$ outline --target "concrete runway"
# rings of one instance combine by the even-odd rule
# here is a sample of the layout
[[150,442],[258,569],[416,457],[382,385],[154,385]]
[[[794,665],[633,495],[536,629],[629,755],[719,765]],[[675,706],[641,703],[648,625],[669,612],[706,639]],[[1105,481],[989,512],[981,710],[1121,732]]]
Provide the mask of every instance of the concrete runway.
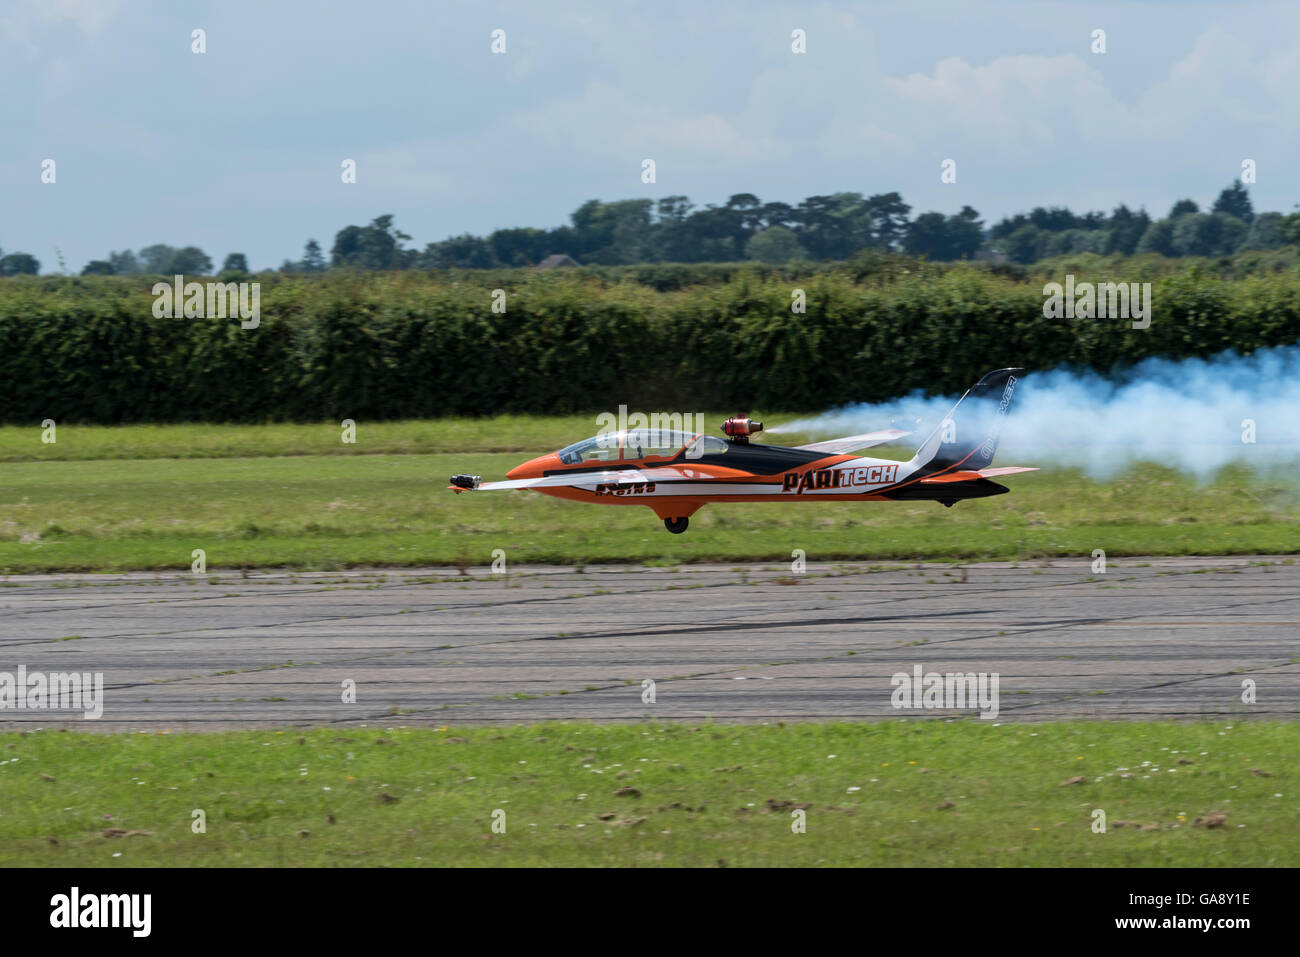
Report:
[[[1088,560],[967,565],[813,564],[797,577],[784,566],[520,567],[507,577],[472,568],[468,581],[453,569],[238,573],[22,576],[0,579],[0,672],[103,672],[104,716],[97,722],[68,711],[0,710],[0,728],[69,726],[81,730],[171,730],[322,724],[406,725],[575,719],[785,719],[934,717],[956,712],[893,709],[890,676],[897,672],[996,672],[1000,677],[1000,721],[1080,717],[1295,716],[1300,710],[1300,566],[1283,558],[1118,559],[1094,577]],[[1242,681],[1257,682],[1257,703],[1242,704]],[[642,680],[655,680],[655,703],[642,703]],[[342,702],[344,681],[355,681],[355,703]]]

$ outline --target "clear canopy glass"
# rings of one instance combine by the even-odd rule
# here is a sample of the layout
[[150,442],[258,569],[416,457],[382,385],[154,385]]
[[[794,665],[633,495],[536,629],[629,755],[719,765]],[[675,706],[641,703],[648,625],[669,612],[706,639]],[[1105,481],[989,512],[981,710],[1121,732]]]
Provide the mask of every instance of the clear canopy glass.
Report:
[[689,445],[687,458],[695,458],[702,454],[715,454],[727,451],[728,443],[714,437],[674,430],[635,429],[600,434],[565,447],[557,452],[563,464],[577,464],[590,461],[629,461],[650,458],[672,458]]

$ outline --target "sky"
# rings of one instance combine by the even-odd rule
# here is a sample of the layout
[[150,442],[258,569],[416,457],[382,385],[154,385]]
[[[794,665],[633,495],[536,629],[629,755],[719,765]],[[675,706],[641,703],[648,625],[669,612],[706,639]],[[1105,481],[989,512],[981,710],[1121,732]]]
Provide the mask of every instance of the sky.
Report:
[[[1300,3],[1134,0],[1125,3],[920,1],[904,3],[628,2],[502,3],[428,0],[151,2],[147,0],[0,0],[0,249],[36,255],[44,272],[78,272],[87,261],[156,243],[201,246],[218,264],[229,252],[243,252],[255,270],[299,258],[308,237],[329,250],[337,230],[389,212],[416,247],[451,236],[517,226],[558,227],[584,201],[688,195],[699,206],[743,191],[792,204],[817,193],[899,191],[916,213],[975,207],[987,223],[1041,204],[1108,210],[1122,202],[1161,216],[1182,196],[1208,205],[1253,159],[1258,180],[1249,187],[1256,210],[1292,212],[1300,199],[1295,173],[1300,110]],[[944,159],[956,161],[956,183],[940,182]],[[356,183],[341,182],[345,159],[356,160]],[[655,160],[656,182],[642,183],[642,161]],[[493,30],[505,30],[505,54],[492,53]],[[193,30],[205,30],[206,53],[193,53]],[[791,51],[795,29],[806,35],[806,54]],[[1105,30],[1106,53],[1093,53],[1095,30]],[[46,159],[55,160],[55,182],[41,182]]]

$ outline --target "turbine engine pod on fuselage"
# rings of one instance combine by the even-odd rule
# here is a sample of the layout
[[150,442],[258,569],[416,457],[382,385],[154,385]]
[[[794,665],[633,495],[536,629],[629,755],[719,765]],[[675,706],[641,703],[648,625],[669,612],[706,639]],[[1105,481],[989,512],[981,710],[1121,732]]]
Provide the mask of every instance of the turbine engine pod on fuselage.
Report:
[[739,444],[747,444],[749,436],[764,429],[762,423],[743,416],[736,416],[727,419],[722,424],[722,432],[729,437],[732,442]]

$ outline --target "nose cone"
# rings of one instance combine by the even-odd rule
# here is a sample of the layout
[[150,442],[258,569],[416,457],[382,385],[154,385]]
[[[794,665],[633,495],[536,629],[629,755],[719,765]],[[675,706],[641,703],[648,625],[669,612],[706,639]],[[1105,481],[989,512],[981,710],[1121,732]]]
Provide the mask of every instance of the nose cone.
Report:
[[542,477],[545,472],[563,466],[557,453],[550,453],[538,457],[521,464],[507,472],[507,479],[517,479]]

